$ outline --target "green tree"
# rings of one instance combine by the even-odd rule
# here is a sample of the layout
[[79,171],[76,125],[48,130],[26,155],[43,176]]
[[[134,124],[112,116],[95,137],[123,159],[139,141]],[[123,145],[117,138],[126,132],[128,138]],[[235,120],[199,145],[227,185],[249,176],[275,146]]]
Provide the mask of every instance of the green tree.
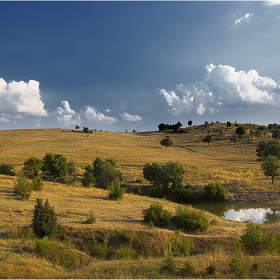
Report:
[[280,139],[280,129],[275,129],[272,134],[272,138],[274,139],[278,139],[276,140]]
[[82,182],[83,186],[88,187],[95,182],[95,179],[93,173],[93,169],[91,165],[87,165],[85,168],[85,171],[83,175]]
[[14,166],[10,164],[2,162],[1,164],[0,162],[0,174],[12,176],[15,176],[15,172],[13,170]]
[[28,200],[31,194],[32,189],[33,189],[32,185],[26,177],[21,176],[17,178],[17,181],[15,185],[14,186],[14,192],[15,196],[19,197],[22,199]]
[[43,160],[43,164],[41,168],[42,172],[47,175],[53,176],[53,182],[57,181],[56,180],[56,178],[61,177],[67,174],[67,161],[65,157],[61,154],[48,153],[44,156]]
[[208,144],[208,145],[214,141],[214,139],[212,135],[208,134],[204,139],[203,137],[203,142],[209,143]]
[[263,140],[258,143],[256,151],[258,157],[265,158],[269,156],[270,155],[280,158],[280,142],[276,140],[269,140],[267,141]]
[[144,221],[152,224],[156,226],[166,227],[170,224],[172,216],[172,213],[165,209],[158,203],[152,203],[149,207],[143,210]]
[[274,182],[275,176],[279,176],[280,174],[279,170],[280,166],[280,160],[275,156],[271,156],[271,155],[266,158],[265,158],[261,164],[262,169],[263,169],[265,177],[266,176],[270,176],[272,179],[272,185]]
[[166,147],[167,150],[167,147],[173,146],[173,141],[169,138],[171,137],[167,136],[165,138],[160,141],[160,143],[161,145]]
[[98,187],[104,188],[108,188],[109,184],[113,182],[121,182],[123,178],[122,173],[117,164],[115,160],[116,159],[110,158],[103,160],[98,157],[97,157],[93,163],[93,175],[96,181]]
[[162,187],[166,189],[170,188],[173,189],[177,188],[182,186],[182,184],[184,177],[184,169],[182,165],[177,162],[168,162],[162,165],[158,164],[159,163],[146,164],[143,169],[143,174],[144,178],[157,187]]
[[49,205],[48,198],[46,201],[44,205],[43,204],[42,199],[36,199],[36,203],[33,212],[32,224],[32,228],[34,233],[38,238],[42,238],[46,236],[51,236],[57,232],[58,226],[56,214],[54,208]]
[[25,176],[31,179],[37,177],[39,174],[40,169],[41,171],[42,164],[42,160],[35,157],[31,157],[25,161],[23,166],[22,171],[24,175]]
[[192,122],[193,124],[192,120],[189,120],[188,123],[189,126],[192,126]]
[[228,121],[227,124],[227,128],[231,127],[232,126],[231,122]]
[[241,126],[238,126],[235,132],[238,136],[239,134],[240,139],[242,136],[242,135],[246,134],[246,130],[245,127]]

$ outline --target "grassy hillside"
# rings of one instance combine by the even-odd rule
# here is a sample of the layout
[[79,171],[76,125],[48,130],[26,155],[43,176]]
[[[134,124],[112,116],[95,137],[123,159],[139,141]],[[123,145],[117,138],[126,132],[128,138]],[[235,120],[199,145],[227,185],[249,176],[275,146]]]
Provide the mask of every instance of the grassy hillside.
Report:
[[[124,173],[124,184],[135,188],[149,184],[143,179],[142,170],[144,164],[154,162],[164,163],[168,161],[179,161],[186,171],[185,182],[199,189],[211,181],[222,183],[228,191],[262,194],[276,191],[279,184],[277,180],[272,188],[269,180],[263,174],[256,156],[256,143],[265,137],[260,137],[245,135],[239,143],[235,144],[229,141],[236,128],[227,129],[225,124],[214,124],[206,128],[204,126],[187,128],[186,133],[172,133],[156,132],[138,133],[96,132],[89,134],[74,132],[70,130],[50,129],[0,131],[0,161],[14,165],[16,173],[20,171],[25,160],[32,156],[41,158],[48,152],[61,153],[69,160],[74,160],[78,166],[77,181],[71,186],[58,183],[45,182],[44,189],[40,192],[33,192],[29,200],[17,200],[12,193],[16,177],[0,175],[0,255],[0,278],[189,278],[189,276],[183,268],[187,258],[191,260],[195,269],[191,278],[213,278],[206,273],[206,268],[214,264],[217,269],[216,278],[233,278],[228,266],[231,256],[231,240],[245,232],[246,224],[228,221],[206,212],[206,216],[211,224],[210,228],[204,233],[185,232],[192,244],[193,252],[191,256],[176,258],[176,268],[167,270],[162,268],[165,257],[162,252],[165,245],[174,235],[175,228],[161,229],[149,226],[143,222],[142,210],[155,201],[161,203],[165,208],[175,214],[178,203],[127,193],[121,201],[110,201],[106,190],[94,188],[84,188],[79,181],[85,165],[91,164],[96,157],[107,158],[114,157]],[[61,228],[55,240],[57,248],[64,248],[69,256],[75,255],[75,259],[69,268],[66,263],[62,263],[57,254],[51,258],[43,257],[36,253],[36,239],[28,227],[31,222],[36,198],[49,199],[50,204],[55,208]],[[87,244],[95,233],[109,233],[113,257],[120,243],[120,239],[123,231],[129,231],[133,238],[133,249],[143,252],[135,259],[125,260],[112,257],[111,261],[97,259],[89,255]],[[261,256],[249,256],[251,263],[261,263],[261,271],[252,272],[254,277],[266,276],[270,278],[279,278],[279,255],[267,255],[264,260]],[[168,134],[174,143],[174,147],[164,148],[158,142]],[[84,224],[90,212],[93,212],[97,219],[95,224]],[[210,132],[216,140],[209,145],[201,141]],[[275,232],[280,228],[278,224],[265,226]],[[257,126],[251,126],[251,130],[257,130]],[[271,136],[266,134],[267,139]]]

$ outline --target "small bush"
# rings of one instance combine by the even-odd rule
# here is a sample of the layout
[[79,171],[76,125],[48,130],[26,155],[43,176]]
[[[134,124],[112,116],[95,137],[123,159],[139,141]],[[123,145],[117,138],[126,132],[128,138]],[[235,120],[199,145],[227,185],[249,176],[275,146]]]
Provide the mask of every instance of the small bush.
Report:
[[185,230],[204,231],[209,227],[209,223],[206,217],[202,211],[197,211],[191,210],[186,207],[185,208],[181,207],[178,207],[175,215],[174,220],[176,224],[180,229]]
[[15,172],[13,170],[14,166],[13,165],[2,162],[1,164],[0,162],[0,174],[12,176],[15,176]]
[[123,231],[121,235],[121,238],[123,242],[127,244],[131,244],[133,240],[133,236],[131,232],[127,231]]
[[251,267],[251,265],[249,261],[246,257],[239,255],[237,255],[232,258],[230,263],[229,266],[231,271],[236,279],[249,279],[249,275]]
[[14,192],[15,196],[19,197],[22,199],[28,200],[31,194],[32,189],[32,185],[27,178],[26,178],[22,176],[20,177],[18,177],[17,180],[16,184],[14,186]]
[[90,212],[88,215],[87,220],[84,222],[87,224],[92,224],[96,222],[96,218],[93,212]]
[[175,269],[177,264],[175,259],[172,255],[168,255],[163,261],[162,269],[169,270],[173,270]]
[[171,213],[163,208],[160,204],[156,203],[153,203],[147,208],[143,210],[144,220],[145,221],[151,223],[156,226],[159,226],[166,227],[170,224],[172,216],[172,213]]
[[190,254],[192,247],[190,240],[181,233],[182,232],[177,231],[174,235],[169,241],[166,245],[167,249],[169,252],[170,255],[171,253],[174,257],[181,256],[186,256]]
[[53,241],[49,240],[46,236],[45,238],[37,240],[35,246],[37,255],[38,254],[46,258],[49,258],[55,248]]
[[89,254],[93,257],[104,260],[107,259],[108,255],[108,248],[109,234],[105,234],[98,240],[95,236],[89,244],[88,251],[89,249]]
[[214,276],[216,274],[217,270],[216,266],[212,264],[211,266],[210,264],[210,266],[206,268],[206,274],[210,276]]
[[118,200],[123,198],[125,192],[125,188],[122,188],[120,182],[116,181],[109,183],[108,189],[109,193],[109,199],[114,200]]
[[73,265],[77,257],[75,252],[69,248],[65,246],[63,246],[59,251],[59,264],[66,268],[71,268]]
[[74,176],[70,175],[64,175],[66,176],[62,176],[62,179],[63,183],[64,183],[70,186],[74,181]]
[[133,248],[124,246],[120,246],[120,247],[114,250],[113,253],[113,259],[121,259],[132,260],[137,258],[137,253]]
[[193,199],[194,194],[193,193],[190,187],[191,186],[184,186],[176,188],[175,188],[173,192],[176,198],[176,199],[181,200],[186,200],[190,201],[189,200]]
[[31,183],[32,185],[32,190],[36,191],[40,191],[43,190],[44,186],[44,183],[42,178],[38,176],[34,178]]
[[247,252],[253,255],[258,254],[265,252],[275,252],[279,251],[279,244],[278,239],[279,237],[275,234],[269,233],[266,229],[259,225],[251,223],[250,222],[247,226],[246,232],[241,236],[241,240],[242,244]]
[[224,201],[226,196],[226,192],[224,188],[221,184],[217,183],[210,183],[204,187],[204,196],[206,200],[215,201]]
[[194,273],[194,267],[192,262],[190,261],[192,260],[186,260],[184,266],[184,272],[188,275],[190,275]]
[[87,187],[91,187],[89,186],[92,185],[95,181],[94,176],[92,172],[86,171],[83,176],[82,181],[83,186]]

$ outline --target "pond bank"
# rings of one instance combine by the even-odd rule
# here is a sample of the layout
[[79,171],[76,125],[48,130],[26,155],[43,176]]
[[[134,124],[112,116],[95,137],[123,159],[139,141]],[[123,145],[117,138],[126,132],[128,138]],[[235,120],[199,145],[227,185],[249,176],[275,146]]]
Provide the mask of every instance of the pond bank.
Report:
[[228,192],[226,199],[226,202],[241,203],[279,203],[280,205],[280,192],[253,192],[249,193],[241,192]]

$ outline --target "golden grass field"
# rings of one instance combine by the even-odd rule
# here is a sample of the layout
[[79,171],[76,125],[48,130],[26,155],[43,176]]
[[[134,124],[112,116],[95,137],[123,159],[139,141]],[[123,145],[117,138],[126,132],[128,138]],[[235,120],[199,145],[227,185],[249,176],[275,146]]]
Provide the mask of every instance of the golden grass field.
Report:
[[[94,132],[90,134],[80,133],[62,129],[45,129],[0,131],[0,161],[14,165],[16,173],[19,173],[25,160],[32,156],[42,158],[48,152],[63,154],[69,160],[74,160],[78,167],[77,179],[81,177],[85,166],[92,163],[97,156],[103,159],[112,157],[116,160],[124,175],[123,184],[135,187],[149,184],[143,179],[142,170],[145,163],[175,161],[181,163],[186,171],[185,183],[202,189],[210,181],[219,182],[230,192],[254,193],[260,196],[268,192],[278,194],[279,180],[272,185],[269,178],[264,176],[256,155],[256,143],[263,139],[269,139],[270,134],[260,137],[245,135],[239,143],[235,144],[229,141],[236,128],[227,129],[225,124],[213,124],[209,128],[195,127],[188,128],[187,133],[144,132],[140,133],[118,132]],[[97,261],[85,255],[84,259],[89,259],[86,264],[70,269],[66,269],[45,259],[40,258],[25,248],[34,246],[34,238],[23,238],[20,233],[22,227],[29,226],[31,222],[36,198],[48,199],[55,210],[60,224],[68,229],[71,236],[78,232],[89,233],[94,230],[121,231],[130,230],[139,240],[145,238],[153,247],[165,242],[175,233],[173,229],[168,230],[151,227],[143,222],[142,210],[157,200],[168,210],[174,213],[179,204],[169,201],[126,193],[121,201],[112,201],[108,199],[108,191],[96,188],[84,188],[78,180],[71,186],[58,183],[45,182],[43,191],[33,192],[29,200],[21,200],[14,197],[13,192],[16,177],[0,175],[0,235],[4,238],[0,238],[0,278],[158,278],[159,274],[153,275],[162,264],[163,257],[153,257],[128,260]],[[244,232],[247,224],[228,221],[206,212],[209,221],[216,220],[206,233],[201,234],[187,233],[195,246],[206,246],[205,252],[191,256],[196,272],[191,278],[207,278],[204,268],[214,263],[217,267],[216,278],[232,278],[228,268],[230,256],[227,252],[229,245],[225,245],[228,241]],[[278,266],[280,259],[278,255],[250,257],[253,262],[261,262],[264,273],[270,278],[280,278]],[[183,273],[176,271],[171,274],[162,271],[159,278],[188,278]],[[168,134],[174,143],[173,147],[163,148],[158,142]],[[201,141],[210,131],[217,140],[209,145]],[[96,223],[91,225],[84,223],[90,211],[94,213],[97,219]],[[279,230],[279,224],[265,225],[274,230]],[[185,259],[178,258],[178,266],[183,266]],[[143,183],[136,183],[137,179]]]

